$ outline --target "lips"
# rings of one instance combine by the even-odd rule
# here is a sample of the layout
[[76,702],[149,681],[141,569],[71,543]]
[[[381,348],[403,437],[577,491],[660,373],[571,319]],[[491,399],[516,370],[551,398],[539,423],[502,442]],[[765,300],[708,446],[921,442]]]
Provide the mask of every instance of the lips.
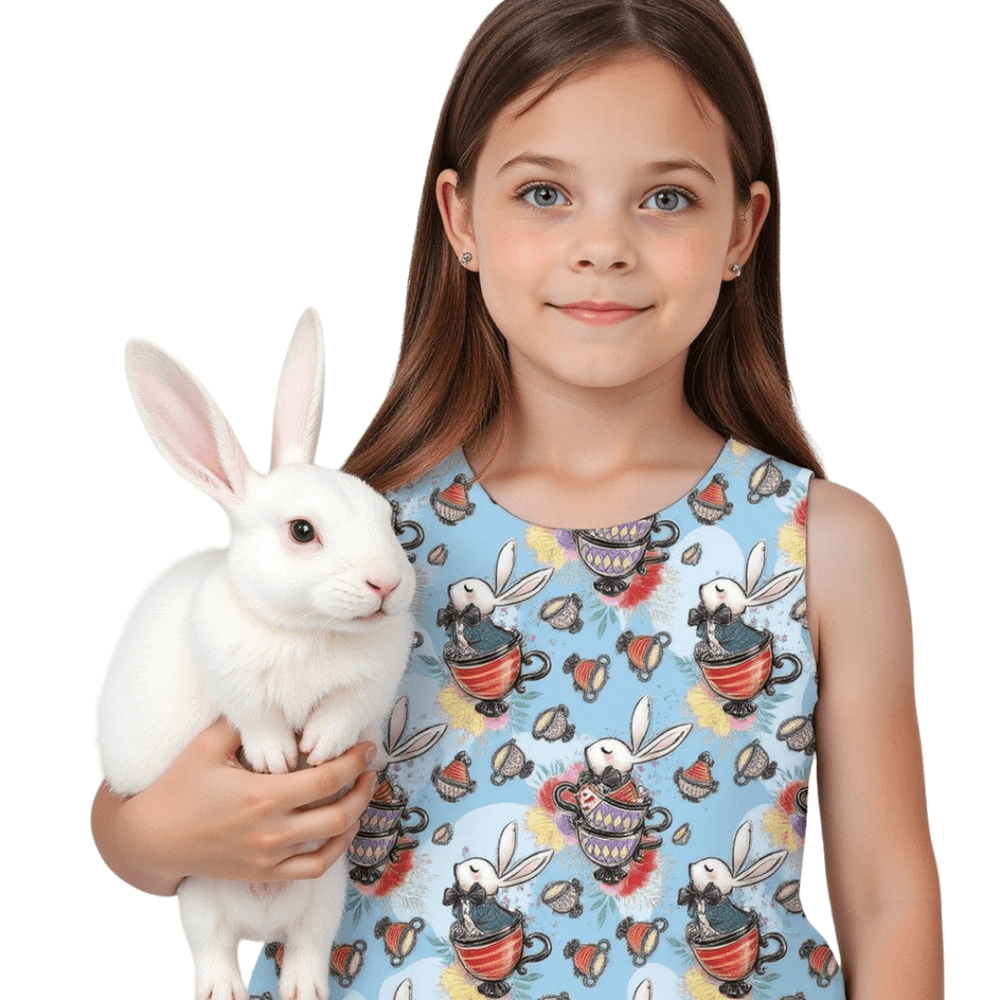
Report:
[[558,308],[565,314],[579,321],[593,325],[609,325],[619,323],[631,318],[647,307],[635,307],[624,303],[583,301],[569,304]]

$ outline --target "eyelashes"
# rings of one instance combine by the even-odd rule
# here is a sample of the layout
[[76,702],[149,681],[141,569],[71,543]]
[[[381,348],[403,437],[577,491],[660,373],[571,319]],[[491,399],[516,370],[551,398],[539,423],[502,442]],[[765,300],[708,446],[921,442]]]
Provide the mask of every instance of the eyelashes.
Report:
[[[692,192],[678,185],[666,185],[657,189],[645,198],[642,204],[646,204],[652,199],[664,196],[668,204],[657,206],[664,215],[678,214],[697,205],[700,201]],[[538,205],[525,197],[535,191],[551,192],[552,194],[565,196],[559,187],[553,183],[545,181],[533,181],[519,187],[512,196],[514,200],[522,202],[534,211],[543,212],[550,208],[563,206],[559,204]]]

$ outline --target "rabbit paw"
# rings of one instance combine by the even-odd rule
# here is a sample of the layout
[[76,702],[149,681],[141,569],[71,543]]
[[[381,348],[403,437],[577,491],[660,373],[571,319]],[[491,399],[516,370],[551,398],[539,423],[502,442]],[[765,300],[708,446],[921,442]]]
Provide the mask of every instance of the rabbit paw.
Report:
[[251,739],[244,737],[243,747],[244,755],[252,770],[264,773],[285,773],[295,769],[298,761],[298,750],[293,735],[289,732],[284,733],[274,733]]
[[306,722],[299,744],[301,751],[308,755],[307,762],[309,766],[315,766],[339,756],[352,746],[354,741],[346,737],[343,721],[332,712],[323,711],[323,706],[319,707]]
[[286,959],[282,966],[278,991],[280,1000],[328,1000],[330,994],[327,975],[317,978],[314,968],[307,968],[305,962],[296,963],[292,960]]

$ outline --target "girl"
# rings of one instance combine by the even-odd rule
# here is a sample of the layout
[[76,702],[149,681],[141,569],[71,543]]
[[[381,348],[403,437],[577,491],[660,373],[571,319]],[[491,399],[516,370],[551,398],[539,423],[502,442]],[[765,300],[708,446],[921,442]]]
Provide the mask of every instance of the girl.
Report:
[[[700,997],[741,995],[939,998],[943,994],[938,885],[927,825],[913,694],[908,610],[899,553],[885,519],[859,495],[826,481],[792,406],[781,336],[778,271],[778,188],[767,107],[737,27],[715,0],[504,0],[479,28],[456,71],[435,135],[418,222],[400,362],[387,398],[345,466],[397,501],[400,534],[421,573],[418,641],[376,766],[365,777],[366,746],[308,772],[261,777],[231,765],[238,737],[221,721],[196,740],[156,785],[122,804],[101,789],[94,806],[95,839],[111,867],[141,889],[170,895],[185,874],[265,880],[316,876],[348,850],[354,890],[331,959],[332,997],[529,996]],[[828,874],[840,951],[836,957],[801,912],[798,886],[813,755],[819,763]],[[260,956],[250,992],[278,994],[281,948],[275,941]],[[300,807],[348,787],[340,802],[306,812]],[[321,851],[302,856],[295,846],[325,837]]]

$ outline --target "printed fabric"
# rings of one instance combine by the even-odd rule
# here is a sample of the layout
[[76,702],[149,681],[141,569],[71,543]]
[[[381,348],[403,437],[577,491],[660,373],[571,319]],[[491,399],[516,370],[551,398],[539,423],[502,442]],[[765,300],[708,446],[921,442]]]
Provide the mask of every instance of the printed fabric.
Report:
[[[476,483],[461,449],[414,484],[391,493],[400,540],[417,569],[416,628],[410,662],[383,734],[388,760],[348,856],[350,876],[346,907],[331,954],[331,997],[335,1000],[586,1000],[704,1000],[751,995],[760,1000],[844,1000],[843,982],[834,953],[805,917],[799,895],[817,695],[816,669],[807,629],[805,581],[807,491],[811,473],[730,438],[700,482],[676,502],[646,518],[605,528],[556,530],[526,523],[499,505]],[[253,972],[251,995],[277,999],[282,946],[267,943]]]

